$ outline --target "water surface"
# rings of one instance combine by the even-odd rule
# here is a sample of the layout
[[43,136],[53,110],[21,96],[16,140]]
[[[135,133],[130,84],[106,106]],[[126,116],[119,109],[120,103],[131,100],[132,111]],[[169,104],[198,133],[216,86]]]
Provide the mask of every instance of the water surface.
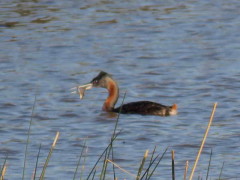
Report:
[[[87,174],[108,143],[114,128],[116,117],[112,117],[101,111],[102,104],[107,95],[105,89],[95,89],[87,91],[83,100],[69,93],[69,88],[79,84],[87,83],[102,70],[112,74],[119,84],[120,90],[120,104],[124,94],[127,90],[126,102],[141,100],[149,100],[168,105],[177,103],[179,107],[179,115],[167,117],[132,115],[121,115],[118,130],[123,130],[114,144],[115,158],[117,163],[122,167],[135,174],[142,157],[146,149],[152,150],[157,145],[157,152],[161,154],[168,145],[168,151],[156,172],[155,179],[171,179],[171,150],[175,150],[176,170],[176,177],[182,179],[186,160],[192,166],[210,116],[212,106],[215,101],[219,103],[213,123],[197,168],[195,178],[199,176],[205,178],[211,149],[213,149],[212,164],[209,177],[218,178],[223,161],[224,165],[223,178],[235,178],[240,176],[238,168],[240,163],[239,154],[240,150],[239,143],[240,137],[239,108],[240,66],[239,25],[240,19],[239,12],[240,4],[237,0],[227,1],[153,1],[66,1],[10,0],[0,2],[0,91],[1,95],[0,108],[0,160],[1,165],[8,154],[6,179],[19,179],[22,175],[23,162],[28,129],[35,95],[37,100],[32,123],[25,178],[29,179],[32,175],[36,160],[39,144],[43,143],[39,161],[41,168],[56,132],[60,130],[60,138],[52,156],[46,174],[47,179],[72,179],[82,147],[86,138],[88,148],[85,173]],[[117,169],[118,178],[135,179]]]

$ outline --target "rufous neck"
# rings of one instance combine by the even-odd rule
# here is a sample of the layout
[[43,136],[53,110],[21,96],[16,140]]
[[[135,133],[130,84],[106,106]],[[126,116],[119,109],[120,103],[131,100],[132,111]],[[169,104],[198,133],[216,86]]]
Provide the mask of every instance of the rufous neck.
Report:
[[119,95],[119,89],[117,84],[113,79],[108,77],[107,79],[106,77],[106,87],[108,91],[108,96],[104,103],[103,108],[103,110],[109,112],[113,111],[115,105],[118,99]]

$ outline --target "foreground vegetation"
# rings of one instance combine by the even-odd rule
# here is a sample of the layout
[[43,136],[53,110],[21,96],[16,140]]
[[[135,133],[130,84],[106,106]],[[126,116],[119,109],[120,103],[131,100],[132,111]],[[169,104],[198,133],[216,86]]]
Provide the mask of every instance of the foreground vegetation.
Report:
[[[113,147],[114,143],[118,136],[121,132],[117,130],[119,118],[118,114],[113,132],[108,145],[104,150],[97,160],[87,176],[88,177],[82,177],[83,172],[81,172],[81,179],[98,179],[102,180],[106,179],[106,175],[111,172],[112,179],[117,180],[118,178],[115,172],[116,168],[117,168],[132,177],[130,179],[143,180],[143,179],[147,180],[151,179],[154,175],[155,170],[156,170],[167,151],[168,147],[161,153],[156,153],[156,146],[149,154],[149,150],[146,150],[140,164],[137,172],[133,174],[122,168],[118,164],[114,162],[114,151]],[[183,175],[184,179],[185,180],[187,179],[192,180],[194,175],[195,170],[207,137],[214,115],[218,103],[215,103],[212,111],[206,131],[203,138],[197,155],[195,161],[194,165],[188,174],[188,161],[186,161],[185,171]],[[52,154],[61,133],[57,132],[51,147],[50,148],[49,152],[41,171],[41,174],[37,178],[36,174],[38,167],[38,161],[41,148],[40,144],[39,149],[36,159],[36,164],[33,170],[33,174],[32,178],[33,180],[37,179],[42,180],[44,179],[46,170]],[[25,155],[24,159],[22,175],[22,179],[26,178],[25,177],[26,158],[27,156],[30,132],[36,100],[36,97],[32,110],[31,120],[30,120],[25,150]],[[85,163],[85,158],[84,153],[86,150],[86,141],[85,141],[79,158],[77,164],[75,171],[73,175],[73,180],[77,178],[77,174],[79,173],[80,165]],[[0,180],[3,180],[7,170],[7,163],[8,157],[6,157],[4,161],[0,170]],[[175,180],[175,168],[174,151],[172,151],[172,179]],[[211,151],[206,178],[207,180],[210,168],[211,162],[212,151]],[[218,179],[221,179],[221,177],[223,166],[221,170],[220,170]]]

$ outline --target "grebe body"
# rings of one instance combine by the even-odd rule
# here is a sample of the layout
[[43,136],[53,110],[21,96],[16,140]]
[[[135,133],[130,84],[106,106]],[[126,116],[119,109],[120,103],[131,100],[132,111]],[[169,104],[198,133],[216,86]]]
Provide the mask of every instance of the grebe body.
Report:
[[115,112],[120,112],[124,114],[132,114],[151,115],[157,115],[161,116],[176,115],[177,113],[177,105],[175,104],[172,106],[167,106],[157,103],[149,101],[139,101],[137,102],[133,102],[125,104],[113,110]]
[[78,91],[80,95],[80,98],[82,98],[84,94],[85,89],[90,89],[93,87],[97,87],[106,88],[108,91],[108,96],[103,105],[102,110],[108,112],[113,112],[127,114],[132,114],[151,115],[157,115],[161,116],[176,115],[177,113],[177,106],[178,105],[174,104],[171,106],[167,106],[157,103],[149,101],[141,101],[129,103],[123,105],[115,109],[115,105],[118,99],[119,95],[119,90],[117,82],[112,78],[112,76],[105,72],[101,71],[98,76],[97,76],[88,84],[82,86],[78,86]]

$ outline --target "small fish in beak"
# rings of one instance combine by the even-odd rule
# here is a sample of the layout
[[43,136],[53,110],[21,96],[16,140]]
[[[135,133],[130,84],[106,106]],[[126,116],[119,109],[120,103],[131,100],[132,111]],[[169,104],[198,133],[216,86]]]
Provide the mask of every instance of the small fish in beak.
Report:
[[84,96],[85,90],[88,90],[92,88],[93,86],[93,84],[91,83],[87,84],[80,86],[76,86],[78,87],[71,88],[71,90],[76,90],[71,92],[71,93],[78,94],[79,94],[81,100]]

